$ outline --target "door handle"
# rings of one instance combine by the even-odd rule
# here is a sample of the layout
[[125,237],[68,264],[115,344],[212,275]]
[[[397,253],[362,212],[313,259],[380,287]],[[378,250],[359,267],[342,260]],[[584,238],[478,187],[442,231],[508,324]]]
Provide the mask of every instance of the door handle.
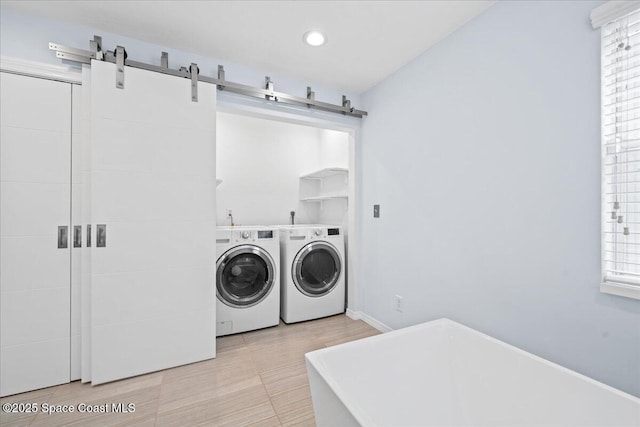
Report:
[[58,226],[58,247],[59,249],[68,248],[68,226]]
[[106,247],[106,224],[98,224],[97,227],[96,243],[96,247]]
[[74,226],[74,230],[73,245],[74,248],[78,248],[82,247],[82,226]]

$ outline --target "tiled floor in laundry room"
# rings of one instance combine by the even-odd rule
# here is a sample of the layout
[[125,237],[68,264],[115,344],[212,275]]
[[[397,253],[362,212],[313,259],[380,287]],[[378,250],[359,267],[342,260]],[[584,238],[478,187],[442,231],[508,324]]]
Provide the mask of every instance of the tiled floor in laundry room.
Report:
[[1,427],[28,426],[244,426],[315,426],[314,417],[304,358],[306,352],[378,334],[379,332],[362,321],[355,321],[343,315],[290,325],[282,323],[277,327],[225,337],[217,338],[217,358],[95,387],[77,382],[3,398],[1,402],[32,402],[64,405],[118,403],[135,403],[135,412],[126,414],[96,414],[82,413],[46,415],[42,414],[17,416],[1,413],[0,423]]

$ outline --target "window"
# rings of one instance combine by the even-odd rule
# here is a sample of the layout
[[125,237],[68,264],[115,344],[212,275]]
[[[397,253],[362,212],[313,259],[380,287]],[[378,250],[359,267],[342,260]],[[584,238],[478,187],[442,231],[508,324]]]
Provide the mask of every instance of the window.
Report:
[[602,26],[602,57],[601,61],[602,89],[602,279],[601,291],[614,294],[640,299],[640,10],[636,10]]

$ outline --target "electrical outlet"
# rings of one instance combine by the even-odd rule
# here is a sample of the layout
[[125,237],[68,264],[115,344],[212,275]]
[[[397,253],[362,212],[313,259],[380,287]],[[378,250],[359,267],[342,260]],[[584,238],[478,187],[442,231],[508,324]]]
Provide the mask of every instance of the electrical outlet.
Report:
[[395,295],[396,301],[396,311],[401,312],[405,311],[404,310],[404,308],[403,297],[399,295]]

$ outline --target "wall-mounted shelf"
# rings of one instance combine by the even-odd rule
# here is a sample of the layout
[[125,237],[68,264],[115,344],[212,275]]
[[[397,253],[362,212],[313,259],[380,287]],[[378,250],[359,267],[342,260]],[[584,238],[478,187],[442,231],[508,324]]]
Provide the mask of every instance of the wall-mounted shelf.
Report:
[[300,199],[301,201],[310,202],[321,201],[338,199],[342,199],[347,200],[348,196],[344,194],[335,194],[333,195],[321,195],[309,197],[305,197]]
[[335,167],[333,168],[326,168],[304,175],[299,178],[304,179],[324,179],[335,175],[344,174],[348,174],[348,169]]
[[[343,200],[348,203],[347,185],[348,183],[348,169],[339,167],[326,168],[304,175],[300,177],[301,182],[313,180],[316,183],[305,185],[308,187],[313,187],[312,195],[300,197],[300,200],[304,202],[320,202],[320,209],[324,209],[324,202],[331,200]],[[344,181],[339,180],[339,176],[344,177]],[[338,180],[330,178],[338,176]],[[345,207],[348,205],[345,202]]]

